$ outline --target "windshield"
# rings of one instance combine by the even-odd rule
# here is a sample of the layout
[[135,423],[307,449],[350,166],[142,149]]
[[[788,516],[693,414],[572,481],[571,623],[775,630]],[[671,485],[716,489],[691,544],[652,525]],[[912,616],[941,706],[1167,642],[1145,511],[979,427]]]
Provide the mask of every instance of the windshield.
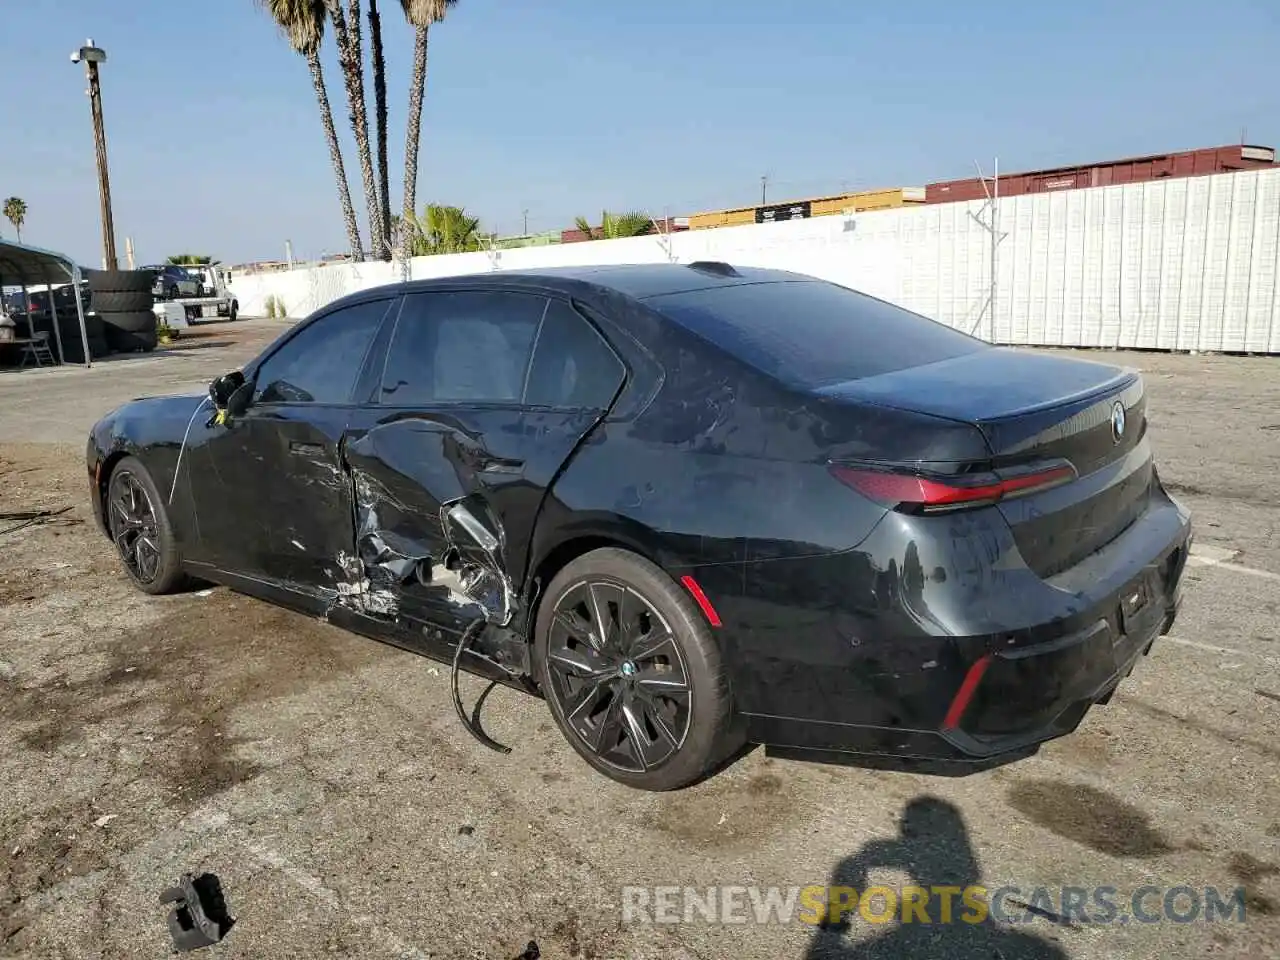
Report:
[[814,279],[740,284],[650,297],[644,302],[677,323],[742,360],[792,386],[810,389],[838,382],[864,378],[947,359],[988,348],[989,344],[915,313],[838,285]]

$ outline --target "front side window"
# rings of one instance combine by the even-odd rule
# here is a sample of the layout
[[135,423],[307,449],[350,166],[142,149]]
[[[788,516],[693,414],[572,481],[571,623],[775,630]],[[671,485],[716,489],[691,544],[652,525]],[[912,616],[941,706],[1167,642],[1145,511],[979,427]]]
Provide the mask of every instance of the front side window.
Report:
[[521,403],[533,345],[548,302],[544,296],[503,291],[459,291],[407,295],[388,352],[381,394],[383,404],[409,406],[436,403],[474,402],[481,403]]
[[263,363],[256,376],[255,403],[310,403],[341,404],[348,403],[367,350],[391,301],[384,299],[356,304],[333,312],[313,322],[289,340]]

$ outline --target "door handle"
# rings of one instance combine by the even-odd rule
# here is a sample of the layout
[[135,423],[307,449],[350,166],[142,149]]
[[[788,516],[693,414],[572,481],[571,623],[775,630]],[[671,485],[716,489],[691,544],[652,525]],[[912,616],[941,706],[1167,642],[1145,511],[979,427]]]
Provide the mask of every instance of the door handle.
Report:
[[289,452],[293,455],[312,457],[322,455],[325,447],[321,444],[298,441],[289,441]]

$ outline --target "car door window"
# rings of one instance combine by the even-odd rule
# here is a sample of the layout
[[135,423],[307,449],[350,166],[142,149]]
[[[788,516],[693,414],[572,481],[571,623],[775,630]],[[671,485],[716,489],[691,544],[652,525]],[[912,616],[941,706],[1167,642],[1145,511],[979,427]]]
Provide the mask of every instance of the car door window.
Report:
[[625,374],[625,369],[616,355],[595,329],[566,302],[552,299],[549,304],[535,348],[525,398],[526,405],[568,408],[605,409],[610,405]]
[[254,403],[315,403],[340,404],[348,402],[367,350],[391,301],[383,299],[361,303],[335,311],[311,323],[265,360],[257,372]]
[[407,295],[389,348],[382,389],[382,403],[400,405],[466,402],[520,404],[532,349],[548,301],[542,296],[501,291],[461,291]]

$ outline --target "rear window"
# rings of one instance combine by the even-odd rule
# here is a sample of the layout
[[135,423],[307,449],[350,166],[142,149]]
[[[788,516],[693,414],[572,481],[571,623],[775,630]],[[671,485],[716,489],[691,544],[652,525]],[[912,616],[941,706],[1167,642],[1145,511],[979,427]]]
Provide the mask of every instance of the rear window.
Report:
[[792,386],[809,389],[843,381],[864,378],[948,359],[987,348],[989,344],[905,309],[837,285],[816,280],[751,283],[650,297],[645,303],[692,332],[716,344],[739,359]]

